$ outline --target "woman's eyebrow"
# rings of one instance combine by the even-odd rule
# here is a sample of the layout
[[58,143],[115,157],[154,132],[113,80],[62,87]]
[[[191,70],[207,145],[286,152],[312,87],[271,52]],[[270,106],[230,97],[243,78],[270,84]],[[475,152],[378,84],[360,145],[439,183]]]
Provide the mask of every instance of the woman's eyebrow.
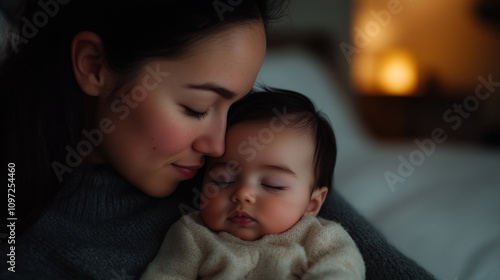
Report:
[[211,91],[216,93],[223,97],[225,99],[231,99],[237,95],[236,93],[225,88],[212,83],[204,83],[206,84],[201,84],[197,85],[193,84],[188,85],[188,88],[197,89],[199,89]]

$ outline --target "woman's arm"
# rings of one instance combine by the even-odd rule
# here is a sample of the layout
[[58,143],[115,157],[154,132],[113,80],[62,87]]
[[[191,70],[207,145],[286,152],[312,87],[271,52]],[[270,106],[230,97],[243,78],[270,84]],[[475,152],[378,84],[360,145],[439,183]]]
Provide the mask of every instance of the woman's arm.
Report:
[[386,239],[365,219],[342,198],[339,193],[334,190],[327,198],[318,216],[340,223],[353,239],[362,255],[365,263],[366,271],[366,279],[435,279],[434,277],[412,260],[405,256],[394,247],[388,243]]

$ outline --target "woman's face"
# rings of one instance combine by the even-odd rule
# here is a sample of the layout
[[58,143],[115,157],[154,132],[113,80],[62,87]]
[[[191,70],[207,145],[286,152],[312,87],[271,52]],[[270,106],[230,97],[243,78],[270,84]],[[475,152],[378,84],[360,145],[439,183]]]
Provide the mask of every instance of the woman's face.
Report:
[[166,60],[153,60],[143,66],[137,78],[126,86],[121,95],[111,94],[98,105],[98,122],[105,119],[109,133],[105,133],[98,155],[115,167],[128,181],[144,192],[155,197],[163,197],[173,193],[179,182],[193,177],[198,169],[203,165],[205,155],[216,157],[223,154],[227,112],[231,104],[246,94],[251,90],[264,59],[266,46],[264,28],[260,23],[229,28],[199,42],[182,58]]

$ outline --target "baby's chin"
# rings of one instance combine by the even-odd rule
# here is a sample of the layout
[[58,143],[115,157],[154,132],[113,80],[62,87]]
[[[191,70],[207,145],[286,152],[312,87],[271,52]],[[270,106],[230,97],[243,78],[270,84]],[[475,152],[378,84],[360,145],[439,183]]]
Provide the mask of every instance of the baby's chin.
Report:
[[250,232],[247,230],[234,230],[231,232],[227,231],[234,236],[237,237],[242,240],[247,241],[254,241],[260,239],[263,235],[255,233],[256,232]]

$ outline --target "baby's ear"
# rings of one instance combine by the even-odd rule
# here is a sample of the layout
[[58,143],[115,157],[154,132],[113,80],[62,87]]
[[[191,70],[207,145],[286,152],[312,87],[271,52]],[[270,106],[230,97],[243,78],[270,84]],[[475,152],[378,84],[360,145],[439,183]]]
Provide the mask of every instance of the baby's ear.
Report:
[[304,215],[308,215],[317,216],[320,210],[322,205],[326,198],[326,196],[328,192],[328,188],[325,186],[318,188],[315,190],[313,192],[310,199],[309,204]]

